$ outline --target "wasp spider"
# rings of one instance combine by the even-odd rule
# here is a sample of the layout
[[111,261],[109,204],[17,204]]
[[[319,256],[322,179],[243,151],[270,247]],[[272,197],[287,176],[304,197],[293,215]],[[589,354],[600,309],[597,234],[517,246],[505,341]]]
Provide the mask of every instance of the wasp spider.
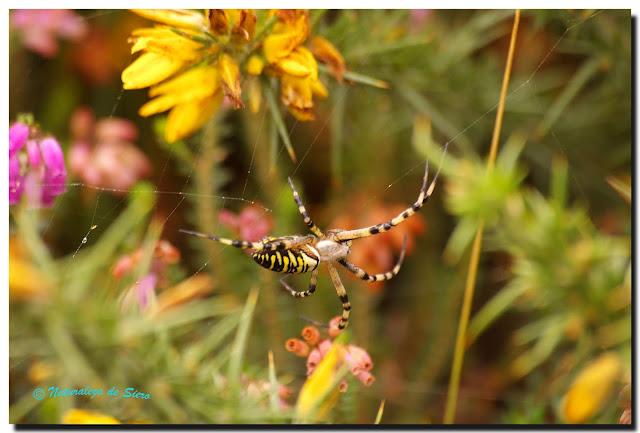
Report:
[[324,232],[314,224],[300,198],[290,177],[288,180],[293,196],[303,220],[312,234],[275,237],[267,237],[257,242],[250,242],[242,240],[236,240],[180,229],[183,233],[219,242],[236,248],[253,250],[252,257],[258,264],[272,271],[283,273],[302,273],[311,272],[309,287],[307,291],[297,291],[290,287],[283,278],[280,283],[293,297],[302,298],[312,295],[316,290],[319,267],[320,263],[326,263],[333,284],[342,304],[342,314],[338,327],[343,330],[348,324],[351,307],[347,293],[335,267],[336,262],[341,265],[361,279],[367,281],[382,281],[391,279],[398,274],[403,261],[406,248],[406,235],[400,256],[394,268],[389,272],[377,274],[370,274],[347,260],[352,240],[370,236],[390,230],[414,214],[427,202],[435,187],[435,178],[427,189],[428,171],[427,163],[420,192],[415,203],[392,219],[386,222],[363,228],[352,230],[332,229]]

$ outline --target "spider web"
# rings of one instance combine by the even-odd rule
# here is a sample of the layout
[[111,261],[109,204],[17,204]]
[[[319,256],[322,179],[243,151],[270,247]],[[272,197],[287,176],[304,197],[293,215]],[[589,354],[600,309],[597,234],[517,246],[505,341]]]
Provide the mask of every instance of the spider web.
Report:
[[[164,190],[153,187],[152,193],[158,196],[173,196],[177,198],[175,205],[163,220],[163,227],[182,208],[187,197],[217,201],[217,210],[225,209],[229,203],[241,203],[261,206],[263,210],[271,213],[280,204],[280,200],[292,200],[290,196],[279,195],[272,207],[263,206],[259,201],[268,187],[255,178],[256,148],[266,144],[261,142],[264,138],[263,130],[266,122],[267,110],[263,108],[255,140],[251,146],[251,154],[244,177],[240,181],[243,186],[240,196],[202,194],[187,192],[195,170],[195,163],[190,169],[180,190]],[[73,181],[67,184],[66,195],[74,189],[89,189],[97,192],[90,223],[87,227],[78,228],[78,237],[77,246],[72,254],[74,258],[84,248],[91,245],[94,230],[104,224],[108,224],[113,217],[126,203],[128,199],[126,195],[117,199],[115,204],[105,210],[98,212],[103,194],[122,193],[132,193],[128,190],[113,188],[98,187],[82,182]],[[506,94],[507,103],[527,87],[534,85],[534,79],[542,67],[546,64],[568,34],[578,27],[598,16],[602,11],[597,11],[587,16],[567,21],[565,29],[527,78]],[[451,144],[490,114],[494,113],[498,105],[496,93],[495,103],[442,144],[440,162],[430,176],[429,182],[438,178],[445,157]],[[312,141],[304,149],[298,162],[288,170],[287,176],[293,176],[302,170],[312,150],[334,116],[339,100],[334,100],[329,113],[319,125]],[[380,185],[378,193],[368,197],[366,204],[370,204],[398,184],[405,178],[417,174],[421,175],[425,160],[420,159],[405,169],[387,185]],[[414,394],[426,394],[438,396],[446,396],[447,388],[431,384],[411,383],[407,392]],[[460,403],[475,399],[480,400],[501,401],[501,399],[478,390],[460,389]],[[155,184],[161,184],[174,153],[165,152],[164,162],[158,178],[154,179]],[[56,200],[42,232],[46,234],[55,218],[60,200]],[[87,22],[114,13],[122,13],[117,10],[95,12],[83,17]],[[113,104],[109,117],[116,117],[124,91],[121,89]],[[190,276],[194,276],[201,272],[209,265],[212,258],[201,264]],[[278,150],[277,161],[281,158],[286,149],[281,143]],[[290,136],[296,129],[299,123],[296,119],[288,131]],[[250,192],[249,183],[252,179],[257,188],[249,198]],[[27,75],[22,81],[26,87],[32,70],[28,70]],[[338,98],[346,98],[349,94],[350,90],[348,87]],[[555,133],[551,132],[557,145],[562,148]],[[420,183],[416,180],[416,194]],[[217,220],[216,229],[221,224]],[[367,390],[360,392],[371,393]],[[223,254],[217,251],[216,255]]]

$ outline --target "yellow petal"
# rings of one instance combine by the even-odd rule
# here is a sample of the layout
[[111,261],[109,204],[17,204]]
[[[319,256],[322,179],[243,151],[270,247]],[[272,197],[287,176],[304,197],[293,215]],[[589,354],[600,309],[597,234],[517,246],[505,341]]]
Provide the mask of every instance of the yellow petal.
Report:
[[248,92],[249,108],[252,113],[257,113],[260,109],[262,97],[260,80],[257,78],[250,78],[248,85]]
[[132,9],[133,12],[143,17],[160,23],[182,28],[198,30],[202,30],[206,29],[204,15],[196,11],[190,10],[168,9],[169,10],[157,9]]
[[181,60],[160,55],[152,52],[148,52],[143,54],[139,57],[123,71],[121,76],[124,89],[135,89],[144,88],[159,83],[172,75],[184,66],[185,62]]
[[307,78],[300,78],[286,75],[281,78],[281,99],[284,105],[289,106],[294,106],[300,108],[312,108],[313,106],[311,80]]
[[235,108],[239,108],[243,106],[243,103],[241,97],[241,89],[239,68],[235,60],[227,54],[222,54],[218,61],[218,67],[223,88],[226,95],[230,98],[233,103]]
[[26,260],[18,257],[12,256],[9,261],[9,295],[12,300],[42,300],[47,298],[51,290],[51,284],[39,270]]
[[96,411],[83,410],[74,408],[66,411],[62,418],[62,424],[121,424],[116,418]]
[[339,396],[338,383],[338,370],[344,356],[344,345],[334,342],[329,351],[303,385],[296,404],[296,414],[299,419],[313,421],[317,421],[325,419],[331,409],[335,404]]
[[202,47],[202,45],[185,37],[178,35],[166,27],[161,29],[151,29],[155,31],[150,34],[142,36],[134,36],[128,40],[134,43],[130,52],[135,53],[144,50],[169,57],[173,57],[187,61],[196,60],[199,56],[199,51]]
[[172,79],[151,88],[149,92],[149,96],[155,96],[163,94],[185,92],[195,87],[209,89],[209,94],[213,94],[217,91],[219,84],[219,74],[217,68],[213,66],[203,66],[201,67],[195,67],[179,75]]
[[32,384],[38,384],[44,382],[48,379],[54,376],[56,372],[56,368],[52,363],[44,361],[34,361],[28,369],[27,376]]
[[293,106],[287,106],[289,111],[297,120],[302,121],[311,121],[315,120],[315,114],[311,108],[301,108]]
[[213,96],[195,101],[188,102],[175,106],[168,115],[165,133],[165,139],[170,143],[177,141],[191,134],[205,124],[213,114],[220,106],[223,98],[222,92],[218,92]]
[[326,98],[328,95],[328,91],[324,85],[320,80],[316,80],[312,82],[312,90],[313,94],[321,98]]
[[303,62],[300,56],[290,55],[285,58],[278,61],[277,65],[280,70],[285,73],[291,75],[298,77],[305,77],[311,75],[311,69],[309,65]]
[[311,50],[316,58],[320,61],[327,64],[331,72],[338,81],[342,81],[346,68],[344,59],[340,53],[331,42],[324,38],[316,35],[311,41]]
[[262,73],[264,66],[264,61],[260,57],[256,55],[252,55],[247,62],[246,69],[249,74],[258,76]]
[[571,423],[583,423],[593,417],[609,400],[609,395],[619,380],[622,364],[617,354],[610,352],[602,355],[594,361],[587,365],[574,380],[563,400],[561,410],[563,416],[566,422]]
[[301,43],[305,40],[298,34],[292,31],[278,34],[272,34],[266,37],[263,44],[263,51],[268,62],[273,64],[277,62],[278,60],[287,56]]
[[165,311],[190,301],[204,296],[210,293],[213,289],[213,281],[209,275],[205,274],[199,274],[183,281],[177,285],[162,292],[158,297],[157,301],[149,311],[149,316],[154,316]]
[[203,99],[213,95],[219,90],[219,75],[216,67],[203,67],[193,68],[174,78],[159,85],[152,87],[149,92],[150,96],[160,96],[147,102],[139,110],[140,116],[147,117],[165,111],[177,105],[198,99]]

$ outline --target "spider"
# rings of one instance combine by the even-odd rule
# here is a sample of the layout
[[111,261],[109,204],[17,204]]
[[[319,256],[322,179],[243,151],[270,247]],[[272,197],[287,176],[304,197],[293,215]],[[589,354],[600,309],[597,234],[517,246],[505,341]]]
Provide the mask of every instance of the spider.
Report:
[[403,262],[406,249],[407,237],[404,237],[402,249],[397,262],[391,271],[378,274],[371,274],[347,260],[353,240],[374,235],[388,231],[416,213],[429,199],[435,187],[435,177],[427,189],[428,171],[428,162],[427,162],[419,195],[415,203],[389,221],[371,226],[353,230],[332,229],[324,232],[312,221],[290,177],[288,181],[294,198],[304,222],[312,234],[275,237],[267,237],[257,242],[230,239],[183,229],[178,230],[183,233],[219,242],[236,248],[253,250],[251,255],[255,262],[272,271],[291,274],[311,272],[309,287],[306,291],[296,291],[288,285],[284,278],[280,280],[285,290],[294,297],[302,298],[315,294],[320,263],[326,263],[330,277],[342,304],[342,313],[338,326],[340,330],[347,328],[351,307],[347,293],[334,264],[340,264],[360,279],[371,282],[388,280],[397,275]]

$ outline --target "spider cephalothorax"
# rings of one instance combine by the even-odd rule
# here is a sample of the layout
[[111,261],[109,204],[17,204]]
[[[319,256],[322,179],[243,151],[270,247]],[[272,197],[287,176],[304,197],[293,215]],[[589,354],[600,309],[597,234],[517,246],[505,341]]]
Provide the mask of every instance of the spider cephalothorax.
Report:
[[253,250],[252,257],[258,264],[272,271],[284,273],[301,273],[312,272],[309,287],[307,291],[295,291],[282,278],[281,282],[284,288],[294,297],[306,297],[315,293],[320,263],[325,263],[342,304],[343,312],[338,326],[341,330],[347,326],[351,307],[347,294],[334,265],[338,263],[361,279],[367,281],[382,281],[391,279],[398,273],[402,264],[406,248],[406,235],[400,256],[392,271],[379,274],[370,274],[357,266],[347,261],[352,240],[370,236],[387,231],[398,225],[418,211],[430,197],[435,186],[435,178],[427,189],[428,169],[427,163],[419,196],[414,204],[389,221],[360,229],[351,230],[331,229],[325,233],[314,224],[307,212],[290,178],[288,180],[296,203],[305,223],[313,234],[276,237],[267,237],[257,242],[229,239],[181,229],[181,232],[215,241],[238,248]]

